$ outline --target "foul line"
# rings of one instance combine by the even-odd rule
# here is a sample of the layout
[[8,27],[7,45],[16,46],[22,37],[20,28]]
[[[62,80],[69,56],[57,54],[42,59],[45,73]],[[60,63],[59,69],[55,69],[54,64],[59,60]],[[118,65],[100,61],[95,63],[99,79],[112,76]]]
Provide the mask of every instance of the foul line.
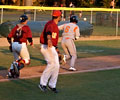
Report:
[[[70,71],[59,73],[60,75],[71,74],[79,73],[92,72],[101,71],[106,70],[119,69],[120,69],[120,66],[114,66],[114,67],[100,68],[87,70],[75,71]],[[41,76],[41,73],[40,75],[36,75],[24,77],[21,77],[17,79],[0,79],[0,82],[4,82],[11,81],[15,80],[24,79],[36,78]]]

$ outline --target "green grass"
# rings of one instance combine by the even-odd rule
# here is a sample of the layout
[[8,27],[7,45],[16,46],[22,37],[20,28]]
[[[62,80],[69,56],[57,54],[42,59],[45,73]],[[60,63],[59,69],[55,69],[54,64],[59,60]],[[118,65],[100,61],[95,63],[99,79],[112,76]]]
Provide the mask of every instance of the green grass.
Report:
[[45,93],[41,92],[39,88],[37,86],[39,83],[39,78],[23,80],[17,80],[6,82],[4,82],[0,83],[0,100],[119,100],[120,98],[120,94],[119,96],[120,90],[120,69],[116,70],[102,71],[97,72],[81,73],[77,74],[61,75],[59,76],[58,81],[57,87],[59,91],[59,93],[57,94],[52,93],[51,91],[47,91],[47,93]]
[[116,31],[115,27],[110,27],[102,26],[98,26],[94,25],[94,27],[93,34],[91,35],[100,36],[115,36],[116,35]]
[[[93,27],[93,31],[92,36],[117,36],[115,35],[120,36],[120,28],[118,28],[118,33],[116,35],[116,27],[114,26],[105,26],[101,25],[103,26],[94,25]],[[106,22],[106,24],[107,24],[107,23]]]
[[120,54],[119,49],[120,51],[120,45],[119,44],[120,40],[109,40],[111,41],[107,40],[109,41],[81,41],[76,43],[77,47],[78,58],[82,58],[91,57],[100,56],[115,55],[119,55]]
[[[77,52],[78,58],[94,57],[99,56],[115,55],[120,55],[120,40],[112,40],[110,41],[81,41],[75,42],[77,48]],[[9,68],[12,61],[13,61],[13,57],[11,52],[9,51],[8,47],[0,47],[0,70],[4,69],[8,69]],[[30,53],[31,59],[31,64],[27,67],[35,66],[44,65],[47,63],[44,60],[43,56],[42,55],[38,49],[30,47],[29,45],[28,48]],[[59,46],[61,53],[64,53],[60,45],[59,43]],[[34,46],[38,46],[40,45],[36,45]]]

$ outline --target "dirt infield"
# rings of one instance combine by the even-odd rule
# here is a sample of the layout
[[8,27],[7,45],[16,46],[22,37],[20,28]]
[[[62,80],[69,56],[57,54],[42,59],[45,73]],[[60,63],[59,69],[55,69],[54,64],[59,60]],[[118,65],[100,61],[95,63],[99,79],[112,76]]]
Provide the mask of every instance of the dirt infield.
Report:
[[[69,60],[65,66],[60,66],[63,68],[60,68],[60,74],[66,74],[73,73],[86,72],[95,71],[104,70],[113,69],[120,68],[120,55],[116,55],[118,56],[109,56],[99,57],[85,58],[77,59],[75,67],[76,67],[77,71],[71,72],[73,71],[68,71],[69,65],[68,66],[69,62]],[[37,66],[35,67],[25,67],[25,68],[21,70],[21,74],[20,79],[24,79],[36,77],[40,77],[40,76],[42,73],[45,67],[46,66]],[[0,82],[6,81],[10,81],[9,80],[6,76],[7,74],[7,70],[0,70]]]
[[[77,59],[75,67],[76,67],[77,71],[74,72],[66,70],[69,68],[69,60],[65,66],[61,66],[60,70],[60,74],[76,73],[83,72],[87,72],[100,70],[104,70],[107,69],[105,70],[111,69],[120,68],[120,55],[115,55],[117,56],[106,56],[102,57],[104,56],[95,57],[87,58],[83,58]],[[21,74],[20,79],[23,79],[36,77],[40,77],[40,76],[42,73],[45,67],[46,66],[37,66],[33,67],[26,67],[21,70]],[[81,42],[83,40],[107,40],[120,39],[120,37],[90,37],[92,38],[88,37],[90,38],[81,38]],[[0,82],[7,81],[11,80],[6,77],[8,71],[6,70],[0,70]],[[8,44],[5,38],[0,38],[0,46],[8,46]],[[39,38],[34,38],[34,42],[35,44],[39,44]]]

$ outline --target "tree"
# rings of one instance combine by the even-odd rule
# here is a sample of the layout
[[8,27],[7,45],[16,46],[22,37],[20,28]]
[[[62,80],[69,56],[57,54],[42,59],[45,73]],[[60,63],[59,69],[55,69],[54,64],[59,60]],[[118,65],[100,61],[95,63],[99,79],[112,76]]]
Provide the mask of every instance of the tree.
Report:
[[111,0],[102,0],[101,2],[103,6],[103,7],[108,8],[110,7],[110,4]]
[[66,5],[66,0],[61,0],[61,3],[64,5]]
[[22,6],[24,6],[25,0],[22,0]]
[[[101,1],[102,7],[109,8],[110,8],[110,2],[113,0],[103,0]],[[115,0],[115,3],[119,2],[117,1],[119,0]]]
[[20,1],[22,0],[17,0],[16,3],[17,6],[20,6]]

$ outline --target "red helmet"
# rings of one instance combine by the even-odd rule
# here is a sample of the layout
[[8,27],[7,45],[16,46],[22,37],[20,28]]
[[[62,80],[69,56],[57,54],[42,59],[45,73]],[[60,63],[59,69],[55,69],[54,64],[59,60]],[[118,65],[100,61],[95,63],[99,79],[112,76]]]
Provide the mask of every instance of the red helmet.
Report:
[[56,17],[61,16],[61,11],[59,10],[54,10],[52,14],[52,16]]

